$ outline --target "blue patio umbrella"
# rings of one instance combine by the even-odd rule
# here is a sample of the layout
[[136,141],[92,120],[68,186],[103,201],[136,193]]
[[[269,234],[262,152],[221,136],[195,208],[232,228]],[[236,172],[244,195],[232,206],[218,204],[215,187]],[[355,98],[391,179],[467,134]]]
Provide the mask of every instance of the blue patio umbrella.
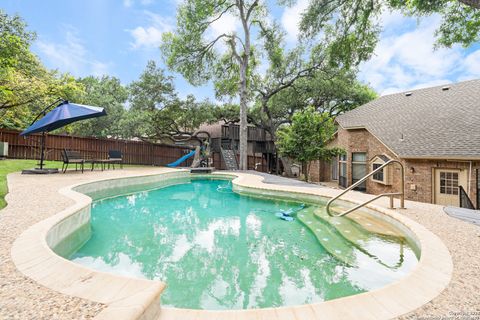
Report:
[[[42,132],[41,159],[40,164],[40,170],[43,169],[45,137],[45,133],[62,127],[77,121],[106,115],[104,108],[85,105],[72,103],[62,99],[60,99],[50,105],[41,112],[29,127],[20,134],[22,136],[26,136],[35,133]],[[47,113],[48,109],[55,105],[57,106],[53,110]],[[43,115],[43,117],[38,120],[36,119]]]

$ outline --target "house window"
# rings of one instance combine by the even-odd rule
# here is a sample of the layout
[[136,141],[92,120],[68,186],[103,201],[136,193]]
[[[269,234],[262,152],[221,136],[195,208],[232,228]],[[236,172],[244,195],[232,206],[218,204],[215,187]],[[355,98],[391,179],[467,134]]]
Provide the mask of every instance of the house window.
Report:
[[[382,169],[371,176],[371,180],[378,183],[386,185],[391,185],[391,183],[392,177],[391,179],[392,171],[391,173],[392,167],[388,166],[383,168]],[[371,172],[375,171],[377,169],[383,165],[388,161],[390,160],[389,158],[383,155],[377,155],[379,156],[375,156],[372,160]]]
[[338,172],[339,164],[338,160],[339,161],[338,157],[333,157],[331,161],[332,165],[332,180],[338,180],[339,177]]
[[[372,179],[379,182],[384,182],[384,169],[381,169],[381,170],[374,174],[373,173]],[[382,164],[378,163],[373,163],[372,167],[372,171],[374,171],[379,168]]]
[[459,191],[458,184],[458,173],[454,172],[440,172],[440,193],[443,194],[454,195],[458,195]]
[[[356,153],[352,153],[352,184],[353,184],[357,182],[363,178],[367,173],[367,157],[366,153],[362,152],[358,152]],[[364,191],[366,191],[366,180],[359,185],[355,188],[355,190]]]
[[345,155],[341,155],[339,158],[339,185],[343,187],[347,187],[347,156]]

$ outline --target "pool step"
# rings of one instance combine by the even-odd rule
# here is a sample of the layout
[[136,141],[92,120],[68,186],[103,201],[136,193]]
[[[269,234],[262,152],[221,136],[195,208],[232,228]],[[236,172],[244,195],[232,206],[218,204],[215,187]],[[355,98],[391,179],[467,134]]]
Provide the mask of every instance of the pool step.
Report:
[[375,250],[375,246],[370,246],[369,242],[378,240],[378,237],[397,237],[404,240],[404,236],[394,227],[364,212],[352,214],[355,218],[347,217],[332,217],[327,214],[325,207],[309,207],[302,210],[297,213],[297,219],[306,225],[314,234],[325,250],[339,260],[349,265],[355,265],[357,258],[361,256],[370,258],[387,267],[396,268],[393,264],[389,265],[384,262],[389,260],[388,254]]
[[337,232],[333,226],[317,218],[315,214],[316,207],[309,207],[302,210],[298,211],[296,217],[300,221],[308,228],[312,231],[319,242],[324,248],[328,252],[337,259],[351,266],[355,265],[355,259],[354,248],[342,235]]
[[405,237],[401,230],[397,228],[390,223],[386,221],[380,219],[366,212],[361,210],[356,211],[351,213],[344,217],[345,218],[356,223],[369,232],[372,233],[383,236],[390,236],[400,238],[405,238]]
[[321,220],[325,221],[334,227],[344,238],[353,243],[359,246],[364,246],[367,241],[372,237],[368,230],[364,229],[361,225],[354,221],[345,217],[330,217],[326,211],[325,207],[317,207],[314,211],[315,216]]

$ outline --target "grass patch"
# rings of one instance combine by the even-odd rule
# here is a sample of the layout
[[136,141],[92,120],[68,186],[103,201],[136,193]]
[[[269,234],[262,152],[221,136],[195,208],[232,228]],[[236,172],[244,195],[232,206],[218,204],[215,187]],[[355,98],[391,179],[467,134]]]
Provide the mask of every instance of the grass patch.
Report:
[[[7,177],[6,177],[9,173],[16,172],[20,171],[24,169],[29,169],[37,167],[38,160],[9,160],[0,160],[0,210],[6,206],[5,196],[8,192],[7,181]],[[45,161],[45,167],[52,168],[61,168],[63,162],[51,161]]]

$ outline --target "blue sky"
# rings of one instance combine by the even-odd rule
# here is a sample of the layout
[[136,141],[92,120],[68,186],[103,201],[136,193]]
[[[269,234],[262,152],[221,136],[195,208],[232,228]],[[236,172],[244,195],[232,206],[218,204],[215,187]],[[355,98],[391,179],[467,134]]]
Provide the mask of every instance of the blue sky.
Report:
[[[126,84],[138,78],[148,60],[152,59],[162,63],[158,47],[162,32],[174,30],[175,26],[175,13],[178,0],[42,0],[3,0],[1,6],[8,14],[18,13],[26,20],[30,29],[37,32],[38,38],[32,47],[47,67],[80,76],[109,74],[118,77]],[[398,13],[394,12],[381,15],[384,27],[380,42],[372,59],[361,66],[359,76],[360,80],[371,85],[378,93],[385,94],[434,85],[480,78],[480,45],[476,44],[466,49],[457,46],[451,49],[443,49],[433,50],[434,32],[439,24],[439,18],[434,16],[418,21],[412,18],[406,18]],[[272,16],[279,21],[286,31],[289,45],[295,44],[300,14],[309,0],[299,0],[296,5],[290,8],[273,8]],[[175,84],[181,96],[192,94],[199,98],[214,97],[212,86],[191,87],[180,75],[176,74]],[[212,33],[239,28],[232,17],[226,16],[211,29]]]

